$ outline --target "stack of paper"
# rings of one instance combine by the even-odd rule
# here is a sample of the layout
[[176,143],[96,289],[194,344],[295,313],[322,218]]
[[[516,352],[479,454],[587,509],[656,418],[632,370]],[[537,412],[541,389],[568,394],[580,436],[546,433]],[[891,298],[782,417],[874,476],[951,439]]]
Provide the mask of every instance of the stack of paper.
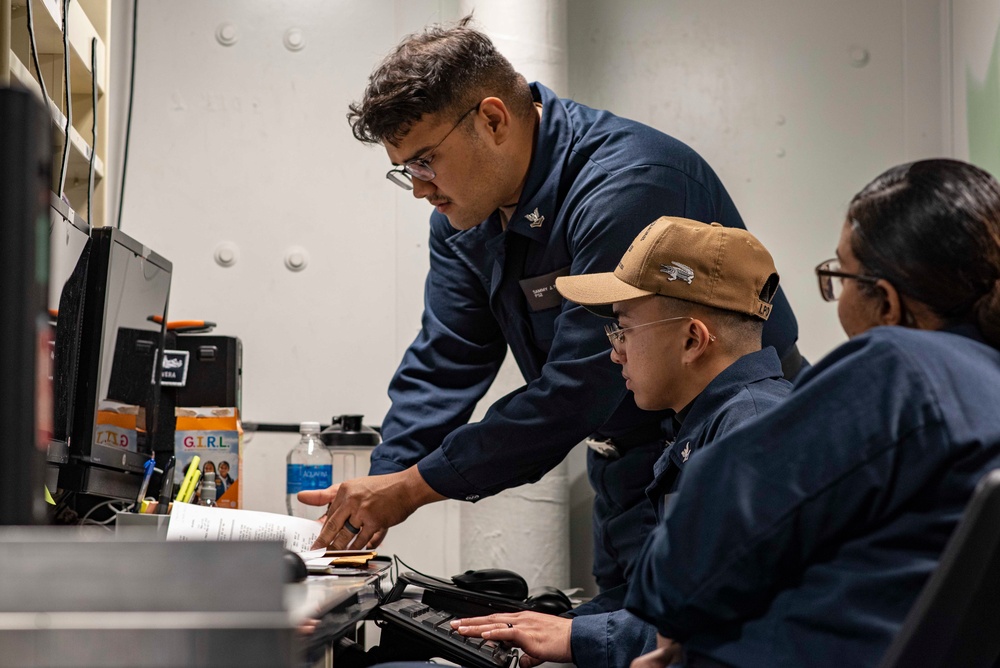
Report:
[[305,561],[310,573],[340,574],[345,575],[367,574],[368,562],[377,556],[377,552],[365,550],[325,550],[319,549],[301,555]]
[[365,573],[369,561],[377,555],[376,551],[360,550],[310,550],[323,525],[318,521],[264,512],[203,506],[173,502],[166,540],[189,541],[223,541],[238,540],[282,542],[287,550],[300,554],[311,573],[350,574]]

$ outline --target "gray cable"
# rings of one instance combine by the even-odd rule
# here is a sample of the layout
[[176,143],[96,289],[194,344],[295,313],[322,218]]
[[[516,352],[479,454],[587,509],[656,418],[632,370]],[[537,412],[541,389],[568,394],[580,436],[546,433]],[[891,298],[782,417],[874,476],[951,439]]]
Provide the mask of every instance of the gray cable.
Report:
[[92,143],[88,171],[87,223],[93,227],[94,223],[92,216],[92,203],[94,191],[94,170],[98,138],[97,119],[97,77],[98,73],[97,66],[97,39],[92,37],[91,53],[92,97]]
[[121,230],[122,216],[130,140],[135,76],[137,21],[137,12],[139,0],[134,0],[133,5],[132,28],[132,39],[130,59],[131,60],[130,73],[129,96],[126,123],[126,130],[124,144],[118,206],[117,227]]
[[32,3],[30,0],[26,3],[27,15],[27,26],[32,58],[38,78],[44,103],[48,112],[49,100],[46,87],[40,66],[34,29],[32,7]]
[[70,0],[63,0],[62,7],[62,23],[64,54],[65,97],[66,101],[66,121],[63,152],[58,187],[58,194],[60,198],[64,198],[65,183],[68,167],[70,139],[70,129],[72,125],[72,100],[70,74],[70,63],[68,29],[68,14]]

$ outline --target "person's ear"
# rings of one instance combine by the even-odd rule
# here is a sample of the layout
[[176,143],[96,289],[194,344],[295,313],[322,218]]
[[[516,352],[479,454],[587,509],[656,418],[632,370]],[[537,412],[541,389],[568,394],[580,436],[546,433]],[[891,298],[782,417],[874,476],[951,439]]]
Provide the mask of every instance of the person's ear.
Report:
[[512,117],[509,110],[501,99],[494,97],[487,97],[480,103],[478,117],[486,119],[486,128],[492,140],[498,145],[506,141],[510,134]]
[[888,281],[880,278],[874,285],[879,301],[877,308],[876,318],[879,325],[904,325],[906,310],[901,296],[894,286]]
[[707,327],[702,321],[695,318],[689,321],[684,330],[685,338],[683,345],[682,363],[686,365],[693,364],[704,355],[708,348],[711,339],[711,335]]

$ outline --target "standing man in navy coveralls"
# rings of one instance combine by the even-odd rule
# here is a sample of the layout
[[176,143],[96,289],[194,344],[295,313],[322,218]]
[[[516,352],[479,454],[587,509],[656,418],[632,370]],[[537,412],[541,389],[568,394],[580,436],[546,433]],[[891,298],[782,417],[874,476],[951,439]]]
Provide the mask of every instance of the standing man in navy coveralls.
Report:
[[[351,106],[350,121],[359,141],[382,144],[394,166],[386,177],[436,207],[430,219],[430,261],[421,331],[407,352],[388,389],[392,405],[382,425],[383,443],[374,449],[369,476],[300,495],[302,502],[330,506],[317,546],[379,545],[387,530],[424,504],[449,498],[473,501],[539,479],[586,437],[605,442],[601,452],[588,451],[588,471],[594,490],[594,573],[602,590],[623,584],[655,517],[643,493],[664,443],[660,423],[669,413],[639,411],[610,358],[599,317],[561,299],[553,286],[558,276],[611,271],[630,241],[652,220],[664,214],[745,227],[735,207],[713,170],[690,147],[649,127],[560,98],[539,83],[529,85],[483,34],[467,26],[468,18],[452,26],[433,26],[404,40],[374,71],[362,101]],[[781,292],[764,332],[764,344],[776,347],[788,377],[798,372],[797,324]],[[527,384],[494,403],[482,421],[467,425],[474,408],[496,376],[509,346]]]

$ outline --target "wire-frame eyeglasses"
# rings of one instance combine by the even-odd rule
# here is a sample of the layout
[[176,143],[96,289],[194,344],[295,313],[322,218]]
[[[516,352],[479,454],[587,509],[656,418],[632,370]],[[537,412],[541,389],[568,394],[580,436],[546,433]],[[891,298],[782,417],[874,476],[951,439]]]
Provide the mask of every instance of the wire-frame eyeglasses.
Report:
[[[416,178],[427,183],[436,177],[436,172],[430,165],[431,160],[423,157],[419,157],[410,160],[386,172],[386,178],[403,189],[409,191],[413,190],[412,179]],[[439,142],[425,151],[423,155],[428,155],[442,145],[445,141],[471,113],[479,109],[481,103],[477,104],[465,112]]]
[[[607,336],[615,353],[619,355],[624,355],[625,336],[625,332],[652,325],[683,320],[694,320],[694,318],[687,316],[679,316],[633,326],[625,328],[621,328],[618,324],[614,322],[604,327]],[[718,338],[710,333],[709,340],[715,342]]]

